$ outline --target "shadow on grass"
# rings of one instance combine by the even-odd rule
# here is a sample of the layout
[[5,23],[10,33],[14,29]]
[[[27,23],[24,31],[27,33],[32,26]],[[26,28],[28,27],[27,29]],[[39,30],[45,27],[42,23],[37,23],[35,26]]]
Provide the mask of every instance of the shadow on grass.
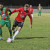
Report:
[[40,38],[48,38],[46,37],[18,37],[14,39],[29,39]]

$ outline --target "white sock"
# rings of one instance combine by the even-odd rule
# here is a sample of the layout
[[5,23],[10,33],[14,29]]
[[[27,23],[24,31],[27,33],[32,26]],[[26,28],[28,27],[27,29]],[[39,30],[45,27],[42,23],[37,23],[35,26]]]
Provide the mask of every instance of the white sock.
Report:
[[17,30],[14,35],[13,37],[13,41],[16,35],[17,36],[19,32],[18,30]]

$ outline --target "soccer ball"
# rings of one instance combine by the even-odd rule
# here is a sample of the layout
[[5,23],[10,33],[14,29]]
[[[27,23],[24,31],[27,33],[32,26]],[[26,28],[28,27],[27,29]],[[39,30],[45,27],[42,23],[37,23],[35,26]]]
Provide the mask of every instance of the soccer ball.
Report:
[[11,37],[10,39],[9,37],[7,40],[7,43],[11,43],[12,41]]

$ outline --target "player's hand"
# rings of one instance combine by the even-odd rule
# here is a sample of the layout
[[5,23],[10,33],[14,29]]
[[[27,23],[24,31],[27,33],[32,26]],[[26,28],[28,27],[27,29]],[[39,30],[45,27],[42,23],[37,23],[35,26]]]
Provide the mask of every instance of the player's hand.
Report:
[[32,28],[32,25],[29,26]]

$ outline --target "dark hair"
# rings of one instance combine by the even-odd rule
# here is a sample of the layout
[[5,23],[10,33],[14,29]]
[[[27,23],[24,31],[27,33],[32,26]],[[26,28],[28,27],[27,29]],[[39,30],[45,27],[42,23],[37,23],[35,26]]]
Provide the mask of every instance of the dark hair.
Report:
[[25,4],[24,6],[29,7],[29,4]]

